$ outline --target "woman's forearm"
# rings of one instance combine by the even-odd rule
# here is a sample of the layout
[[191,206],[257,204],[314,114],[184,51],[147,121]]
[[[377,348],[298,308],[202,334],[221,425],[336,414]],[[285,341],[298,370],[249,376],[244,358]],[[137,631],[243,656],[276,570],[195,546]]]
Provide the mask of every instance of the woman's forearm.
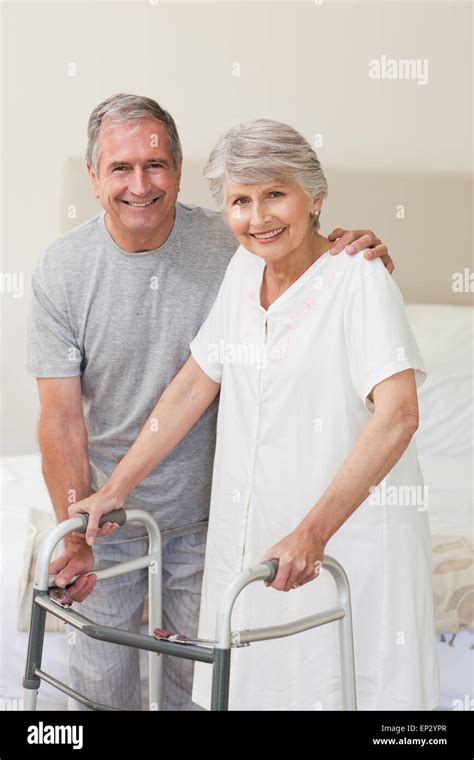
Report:
[[216,396],[220,387],[203,372],[191,356],[183,367],[163,393],[133,445],[114,470],[109,480],[102,490],[116,498],[121,504],[131,492],[175,447],[187,434],[209,406]]
[[394,466],[408,446],[417,426],[413,414],[401,411],[395,415],[375,413],[364,429],[354,446],[325,492],[299,525],[297,529],[323,540],[325,544],[331,537],[369,495],[373,487],[377,486]]

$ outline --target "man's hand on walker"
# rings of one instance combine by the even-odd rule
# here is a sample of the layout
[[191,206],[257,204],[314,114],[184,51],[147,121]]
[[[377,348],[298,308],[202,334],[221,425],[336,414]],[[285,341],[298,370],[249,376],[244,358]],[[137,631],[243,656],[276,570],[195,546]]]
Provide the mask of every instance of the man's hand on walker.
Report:
[[[112,522],[107,522],[100,529],[98,525],[101,516],[116,509],[120,509],[123,503],[103,489],[101,489],[85,499],[70,505],[68,512],[70,518],[82,513],[89,513],[89,518],[85,538],[86,543],[90,546],[92,546],[96,538],[107,535],[115,531],[120,526],[116,523]],[[83,538],[85,534],[73,532],[75,538]]]
[[59,588],[65,588],[74,576],[79,575],[77,579],[67,590],[67,595],[62,598],[69,603],[74,602],[81,602],[94,590],[97,577],[92,571],[94,567],[94,558],[92,549],[83,542],[79,542],[71,539],[69,534],[65,539],[65,550],[59,557],[51,562],[49,568],[49,574],[56,576],[55,583]]
[[281,591],[289,591],[304,585],[318,577],[323,560],[325,543],[306,531],[297,528],[266,551],[261,561],[266,561],[270,559],[279,559],[278,573],[272,583],[265,581],[265,585]]
[[387,246],[370,230],[360,230],[348,231],[341,228],[337,228],[327,237],[334,244],[330,251],[331,254],[338,254],[346,248],[346,251],[350,256],[366,248],[371,248],[363,255],[367,259],[373,259],[380,257],[389,273],[392,274],[394,270],[394,264],[388,252]]

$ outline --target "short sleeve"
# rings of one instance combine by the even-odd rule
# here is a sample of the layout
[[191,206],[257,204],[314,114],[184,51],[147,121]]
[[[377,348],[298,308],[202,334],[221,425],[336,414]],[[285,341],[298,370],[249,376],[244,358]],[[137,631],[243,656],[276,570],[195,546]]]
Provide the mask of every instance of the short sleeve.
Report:
[[65,297],[54,269],[47,266],[43,257],[33,270],[31,286],[31,303],[27,326],[27,373],[36,377],[70,377],[80,375],[83,356],[71,327]]
[[367,263],[364,273],[355,283],[348,297],[344,320],[345,337],[351,377],[355,389],[368,410],[373,411],[375,407],[368,397],[374,386],[391,376],[407,369],[414,369],[417,388],[426,380],[426,373],[417,343],[408,320],[401,293],[396,283],[389,274],[381,261],[375,260]]
[[192,356],[206,374],[217,383],[221,383],[223,371],[223,348],[226,338],[232,296],[235,292],[236,260],[237,252],[229,263],[216,298],[206,319],[190,345],[190,349]]

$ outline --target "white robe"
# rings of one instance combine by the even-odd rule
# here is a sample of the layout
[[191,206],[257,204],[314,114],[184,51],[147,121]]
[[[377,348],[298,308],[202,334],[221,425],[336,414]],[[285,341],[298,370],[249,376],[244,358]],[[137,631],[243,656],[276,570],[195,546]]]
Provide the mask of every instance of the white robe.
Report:
[[[413,367],[418,385],[426,378],[420,354],[407,319],[400,290],[379,259],[367,261],[360,252],[357,256],[324,254],[266,310],[260,305],[260,290],[265,262],[241,246],[230,262],[212,310],[190,347],[193,356],[204,371],[221,386],[208,538],[202,596],[199,637],[214,638],[217,607],[227,585],[244,568],[258,565],[267,549],[294,529],[327,488],[372,415],[374,407],[367,396],[376,384],[398,372]],[[432,603],[431,542],[426,500],[414,439],[384,481],[329,540],[324,551],[339,561],[347,572],[351,588],[358,709],[431,710],[438,704],[438,671]],[[337,621],[288,638],[256,643],[232,651],[229,710],[335,710],[342,708]],[[332,577],[324,569],[316,580],[284,594],[257,582],[244,589],[233,611],[233,630],[281,624],[335,605],[337,592]],[[196,662],[192,700],[210,708],[211,666]]]

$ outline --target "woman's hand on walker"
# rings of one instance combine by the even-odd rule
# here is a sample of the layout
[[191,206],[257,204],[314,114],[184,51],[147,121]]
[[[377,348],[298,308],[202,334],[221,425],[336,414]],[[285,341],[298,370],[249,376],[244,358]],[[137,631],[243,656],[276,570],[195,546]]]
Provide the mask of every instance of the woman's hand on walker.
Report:
[[[68,512],[70,518],[82,513],[89,513],[87,529],[85,535],[85,540],[88,545],[92,546],[96,538],[108,535],[116,530],[120,525],[109,521],[99,528],[98,524],[101,516],[116,509],[120,509],[124,504],[116,496],[111,494],[104,488],[102,488],[94,494],[76,503],[69,505]],[[84,534],[74,532],[72,535],[76,538],[82,537],[84,540]]]
[[270,559],[279,559],[278,573],[272,583],[265,581],[265,585],[280,591],[287,591],[298,588],[315,579],[319,575],[323,560],[325,544],[322,540],[316,539],[314,535],[297,528],[266,551],[261,561],[266,561]]

